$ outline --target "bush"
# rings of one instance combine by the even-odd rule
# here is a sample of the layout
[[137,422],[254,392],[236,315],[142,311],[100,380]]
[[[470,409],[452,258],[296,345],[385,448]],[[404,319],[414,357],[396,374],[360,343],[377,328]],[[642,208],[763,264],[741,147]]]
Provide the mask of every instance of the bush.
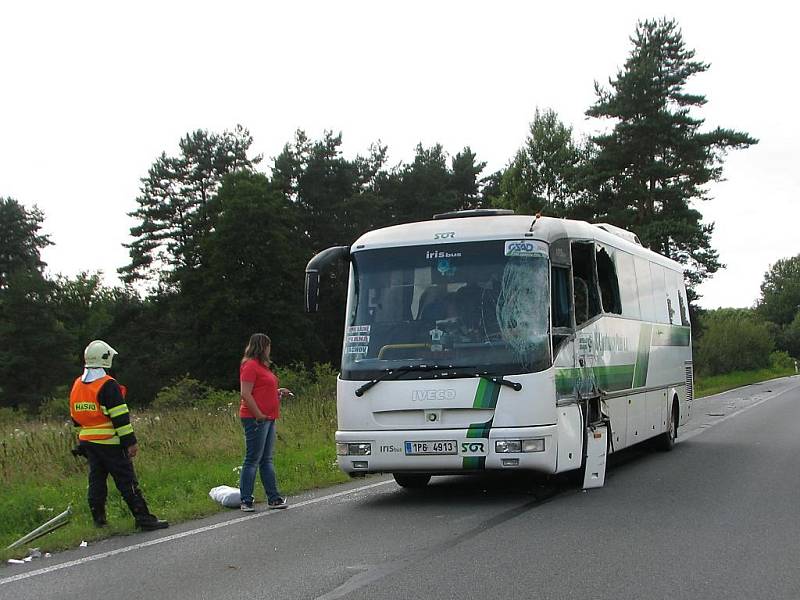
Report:
[[281,387],[289,388],[298,398],[311,396],[320,397],[335,398],[337,371],[329,364],[316,363],[311,370],[300,364],[295,364],[287,368],[276,368],[276,374],[279,378]]
[[70,420],[70,408],[68,395],[56,395],[45,401],[39,407],[38,412],[39,416],[43,419],[49,420],[66,421]]
[[210,408],[220,410],[224,410],[230,407],[238,407],[240,403],[240,394],[236,391],[229,391],[225,390],[211,389],[201,405],[206,408]]
[[774,348],[774,341],[765,323],[754,315],[753,311],[745,309],[721,309],[716,311],[710,311],[704,315],[702,325],[704,329],[702,336],[698,342],[695,362],[699,372],[706,375],[712,375],[770,367],[770,355]]
[[[220,390],[186,375],[170,385],[163,388],[159,391],[151,405],[156,411],[166,411],[182,408],[196,408],[222,410],[238,406],[240,402],[239,390]],[[300,364],[294,364],[289,367],[275,368],[275,372],[280,381],[280,386],[291,389],[297,399],[312,398],[326,398],[331,400],[335,398],[337,372],[328,364],[315,364],[311,370]]]
[[25,415],[22,413],[10,407],[0,407],[0,425],[15,425],[25,421]]
[[153,409],[162,410],[171,410],[180,408],[205,407],[208,399],[211,394],[215,390],[206,384],[190,377],[187,374],[170,385],[161,389],[157,394],[151,405]]
[[782,370],[794,369],[795,363],[794,359],[786,352],[782,351],[773,351],[770,355],[770,365],[773,369]]
[[799,311],[792,322],[787,325],[783,331],[782,342],[781,346],[792,356],[800,358],[800,312]]

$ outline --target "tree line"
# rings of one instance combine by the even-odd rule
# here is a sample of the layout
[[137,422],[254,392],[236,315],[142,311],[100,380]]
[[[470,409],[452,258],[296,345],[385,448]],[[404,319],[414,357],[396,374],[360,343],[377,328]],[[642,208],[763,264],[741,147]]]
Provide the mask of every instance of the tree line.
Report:
[[712,223],[704,222],[698,205],[707,195],[707,185],[721,178],[725,152],[758,143],[749,134],[731,129],[703,129],[704,120],[695,114],[706,102],[705,96],[685,92],[686,81],[709,68],[689,49],[675,20],[661,19],[638,22],[625,63],[605,86],[595,82],[596,101],[585,113],[607,127],[598,135],[579,139],[554,109],[535,110],[525,143],[501,170],[491,173],[470,146],[451,155],[440,144],[416,146],[413,159],[390,166],[387,146],[377,142],[352,159],[342,153],[342,133],[327,132],[313,140],[300,130],[268,164],[252,151],[253,138],[243,125],[224,132],[192,131],[179,141],[177,154],[160,154],[141,181],[128,248],[130,260],[119,272],[123,285],[107,288],[98,272],[46,278],[40,252],[51,242],[41,230],[44,214],[11,198],[0,198],[0,405],[33,407],[50,396],[61,393],[81,363],[81,350],[89,339],[106,338],[120,353],[117,375],[129,385],[133,399],[146,404],[160,388],[186,373],[219,388],[234,388],[239,355],[250,332],[264,331],[274,339],[273,359],[282,364],[340,361],[345,272],[331,272],[323,282],[327,302],[313,319],[303,312],[303,272],[309,258],[326,247],[350,243],[370,229],[429,218],[435,213],[467,208],[502,207],[525,213],[610,222],[638,233],[643,244],[684,264],[694,310],[697,285],[722,267],[711,243]]

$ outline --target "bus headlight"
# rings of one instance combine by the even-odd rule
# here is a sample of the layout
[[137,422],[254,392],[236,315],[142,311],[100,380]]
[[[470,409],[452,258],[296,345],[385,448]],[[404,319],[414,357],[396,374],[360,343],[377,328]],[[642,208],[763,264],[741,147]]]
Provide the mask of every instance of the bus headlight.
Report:
[[352,443],[336,442],[336,451],[338,456],[364,456],[371,455],[371,443]]
[[530,439],[522,440],[522,452],[545,452],[545,442],[544,438],[539,438],[537,439]]
[[513,440],[495,440],[495,452],[498,453],[543,452],[545,449],[545,441],[542,437],[537,439]]
[[522,445],[520,440],[495,440],[495,453],[517,453],[521,452]]

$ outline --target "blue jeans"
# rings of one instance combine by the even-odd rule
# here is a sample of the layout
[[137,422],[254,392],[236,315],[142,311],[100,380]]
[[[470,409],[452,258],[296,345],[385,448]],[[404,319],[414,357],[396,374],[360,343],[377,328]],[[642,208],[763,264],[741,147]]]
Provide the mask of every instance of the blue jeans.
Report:
[[253,418],[241,418],[245,434],[246,452],[240,476],[240,490],[242,502],[252,502],[257,467],[267,496],[268,501],[275,501],[281,497],[277,488],[276,477],[273,462],[273,455],[276,437],[276,427],[274,419],[259,423]]

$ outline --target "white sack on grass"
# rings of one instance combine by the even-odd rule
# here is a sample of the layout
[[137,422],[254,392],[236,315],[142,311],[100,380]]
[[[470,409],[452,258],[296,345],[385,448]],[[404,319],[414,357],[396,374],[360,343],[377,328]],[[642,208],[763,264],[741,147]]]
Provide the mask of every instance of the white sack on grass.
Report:
[[214,500],[226,507],[233,508],[239,508],[241,501],[240,490],[237,488],[225,485],[212,488],[209,492],[209,496]]

